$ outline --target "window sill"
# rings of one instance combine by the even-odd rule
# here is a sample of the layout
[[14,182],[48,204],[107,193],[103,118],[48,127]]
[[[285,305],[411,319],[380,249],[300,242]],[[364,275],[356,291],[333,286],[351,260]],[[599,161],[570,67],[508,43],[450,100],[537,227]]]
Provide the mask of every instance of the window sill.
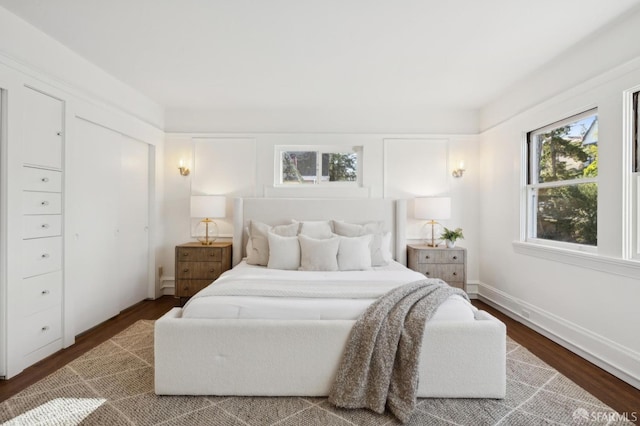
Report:
[[512,244],[515,252],[519,254],[527,255],[590,269],[603,272],[637,279],[640,275],[640,261],[636,260],[626,260],[601,256],[597,254],[554,247],[527,242],[515,241]]

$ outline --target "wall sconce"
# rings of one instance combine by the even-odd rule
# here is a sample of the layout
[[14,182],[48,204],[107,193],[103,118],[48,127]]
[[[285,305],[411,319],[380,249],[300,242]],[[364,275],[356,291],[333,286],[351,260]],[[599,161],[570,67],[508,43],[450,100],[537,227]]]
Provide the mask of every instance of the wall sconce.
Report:
[[190,169],[184,165],[184,161],[181,159],[180,159],[178,168],[181,176],[188,176],[190,173]]
[[466,170],[464,167],[464,161],[460,161],[459,164],[458,168],[453,170],[452,175],[453,177],[458,178],[462,177],[464,173]]

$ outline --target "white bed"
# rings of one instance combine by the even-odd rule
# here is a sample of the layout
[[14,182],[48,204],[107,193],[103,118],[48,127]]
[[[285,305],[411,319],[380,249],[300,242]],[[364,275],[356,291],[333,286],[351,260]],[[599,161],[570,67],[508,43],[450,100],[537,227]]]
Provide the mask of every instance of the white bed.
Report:
[[[404,228],[404,203],[390,200],[316,200],[248,199],[236,201],[234,216],[235,233],[234,240],[234,269],[225,273],[211,286],[189,301],[184,308],[175,308],[155,323],[155,388],[157,394],[190,395],[323,396],[328,394],[351,328],[358,317],[375,299],[393,287],[425,277],[396,262],[369,271],[329,272],[283,271],[240,263],[246,239],[244,228],[249,219],[275,225],[291,219],[316,220],[331,218],[360,223],[379,219],[394,236],[394,257],[403,261],[405,254]],[[505,393],[505,326],[486,312],[479,311],[458,295],[446,301],[427,324],[420,359],[419,397],[456,397],[503,398]],[[276,297],[284,289],[287,297]]]
[[[289,320],[357,320],[367,307],[379,297],[396,286],[423,279],[423,275],[407,268],[394,261],[388,265],[374,268],[370,271],[329,272],[323,273],[312,271],[286,271],[250,265],[243,261],[233,269],[223,274],[216,282],[216,286],[210,286],[193,297],[183,308],[183,318],[202,319],[266,319]],[[430,321],[473,321],[477,309],[460,296],[452,296],[440,306]],[[243,284],[251,290],[260,290],[260,294],[237,295],[238,284]],[[286,287],[295,294],[278,297],[281,289],[286,282]]]

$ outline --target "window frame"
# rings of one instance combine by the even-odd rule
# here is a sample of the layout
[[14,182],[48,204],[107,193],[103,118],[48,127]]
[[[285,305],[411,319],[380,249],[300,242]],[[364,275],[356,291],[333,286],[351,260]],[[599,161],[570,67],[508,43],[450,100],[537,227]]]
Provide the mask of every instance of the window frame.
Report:
[[[331,187],[362,187],[363,179],[362,173],[363,153],[364,151],[363,146],[343,145],[276,145],[275,150],[274,187],[285,188],[306,188]],[[292,151],[305,152],[316,152],[316,181],[312,183],[299,184],[297,183],[287,183],[282,180],[284,168],[283,159],[283,153]],[[357,156],[356,173],[357,175],[355,181],[322,181],[322,154],[345,154],[354,152]]]
[[594,183],[598,186],[598,177],[570,179],[538,183],[537,180],[539,164],[535,140],[535,136],[594,115],[598,117],[598,108],[590,109],[570,116],[526,133],[525,142],[525,153],[524,157],[526,168],[525,191],[524,233],[523,238],[524,242],[533,243],[540,245],[557,248],[585,252],[595,254],[598,250],[598,245],[593,245],[559,241],[537,237],[537,218],[538,210],[537,195],[539,189],[554,188],[572,186],[589,183]]

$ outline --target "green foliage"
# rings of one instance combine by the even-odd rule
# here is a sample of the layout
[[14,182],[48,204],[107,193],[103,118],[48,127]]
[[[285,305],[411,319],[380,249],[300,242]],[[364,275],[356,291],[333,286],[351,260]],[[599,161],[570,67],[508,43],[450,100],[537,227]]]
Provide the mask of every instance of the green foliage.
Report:
[[[323,154],[323,164],[324,162],[324,156],[328,157],[328,171],[329,181],[333,182],[336,181],[355,181],[357,178],[357,155],[354,153],[341,154],[340,152],[335,154]],[[323,175],[325,175],[324,170],[323,171]]]
[[292,157],[290,153],[284,151],[282,160],[283,162],[283,172],[282,181],[286,183],[293,183],[295,182],[300,183],[304,182],[302,176],[296,165],[295,158],[296,157]]
[[448,241],[454,242],[458,239],[464,239],[463,232],[462,228],[457,228],[453,230],[444,227],[444,229],[442,233],[441,234],[441,239],[446,240],[450,240]]

